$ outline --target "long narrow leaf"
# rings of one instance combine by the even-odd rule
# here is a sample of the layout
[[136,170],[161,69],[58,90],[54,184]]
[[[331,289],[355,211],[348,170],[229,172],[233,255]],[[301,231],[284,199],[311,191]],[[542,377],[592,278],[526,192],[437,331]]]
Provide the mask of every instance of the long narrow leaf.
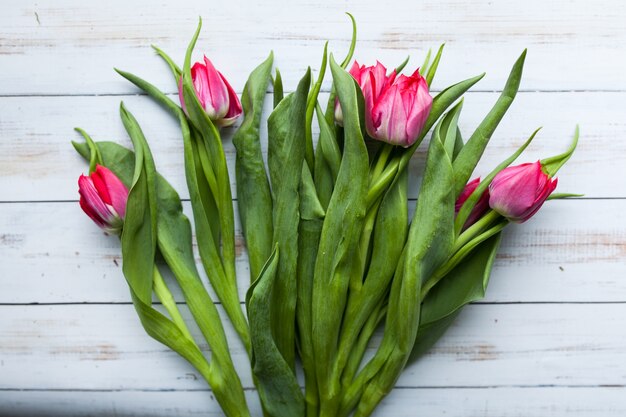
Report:
[[500,96],[495,104],[476,130],[468,140],[462,150],[454,161],[455,181],[455,195],[459,195],[468,181],[475,167],[482,155],[492,135],[512,103],[518,91],[521,79],[526,53],[525,49],[513,66],[505,86]]
[[125,222],[121,238],[123,259],[130,262],[123,262],[122,268],[129,285],[144,304],[150,305],[152,290],[152,276],[156,251],[156,202],[155,169],[151,153],[147,146],[145,138],[135,118],[125,108],[123,104],[119,107],[121,118],[135,149],[135,167],[126,207]]
[[246,296],[246,303],[249,320],[251,324],[251,337],[253,348],[252,367],[257,383],[257,387],[264,411],[264,415],[271,417],[285,417],[304,416],[304,400],[301,390],[289,364],[285,361],[272,336],[271,322],[272,322],[270,306],[283,301],[275,298],[273,289],[277,277],[280,253],[277,245],[260,273],[258,278],[249,289]]
[[260,134],[260,125],[266,89],[271,76],[271,71],[273,60],[273,53],[251,73],[242,93],[242,103],[244,114],[243,122],[233,137],[233,143],[236,149],[236,176],[239,213],[249,258],[251,282],[255,279],[269,256],[272,245],[273,222],[272,217],[272,198],[264,161],[261,153]]
[[281,301],[272,305],[272,327],[277,346],[288,364],[295,370],[295,315],[297,286],[296,277],[298,250],[299,199],[298,194],[302,171],[302,164],[305,159],[305,141],[306,105],[310,83],[310,68],[299,82],[296,91],[283,99],[268,118],[268,163],[274,201],[273,206],[274,232],[273,241],[278,243],[281,255],[278,264],[275,292],[276,299]]
[[339,332],[349,283],[355,270],[360,269],[360,261],[356,255],[365,213],[365,199],[367,192],[369,165],[368,156],[363,137],[360,117],[363,100],[361,92],[353,77],[336,63],[331,55],[330,64],[335,86],[344,114],[344,129],[345,135],[344,152],[337,180],[326,214],[319,245],[319,254],[316,261],[313,294],[313,340],[321,400],[321,411],[332,415],[338,407],[339,381],[332,380],[327,364],[333,362],[336,354]]

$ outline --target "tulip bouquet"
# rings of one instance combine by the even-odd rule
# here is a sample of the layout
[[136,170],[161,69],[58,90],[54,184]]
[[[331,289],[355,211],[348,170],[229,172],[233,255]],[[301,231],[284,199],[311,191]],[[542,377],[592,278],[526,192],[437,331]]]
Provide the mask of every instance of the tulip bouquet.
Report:
[[[548,199],[572,196],[553,193],[558,182],[553,178],[575,149],[579,132],[567,152],[536,162],[510,166],[535,137],[536,130],[521,147],[486,176],[469,180],[489,141],[518,92],[526,52],[515,62],[500,98],[466,141],[458,126],[465,92],[480,80],[483,74],[451,85],[433,97],[430,91],[444,47],[408,76],[401,73],[407,62],[390,71],[380,63],[370,67],[355,63],[346,71],[355,48],[356,30],[353,19],[353,38],[348,55],[339,63],[325,49],[317,79],[307,70],[293,92],[285,96],[279,71],[272,77],[272,54],[251,73],[240,98],[209,59],[190,65],[201,24],[188,47],[182,69],[161,49],[154,50],[168,64],[179,93],[179,104],[144,79],[124,71],[117,71],[164,107],[180,124],[186,178],[201,266],[249,356],[252,374],[265,416],[369,416],[394,385],[405,366],[426,351],[444,332],[465,305],[484,296],[503,229],[511,222],[526,222]],[[111,142],[95,142],[82,130],[86,142],[73,145],[89,163],[89,175],[79,178],[80,206],[108,234],[120,236],[124,273],[136,311],[147,333],[183,356],[206,379],[226,416],[250,416],[239,375],[235,369],[221,318],[197,268],[192,247],[192,225],[183,212],[178,193],[157,171],[148,143],[135,117],[121,104],[121,119],[133,143],[133,151]],[[236,152],[236,201],[248,255],[251,284],[247,290],[244,308],[238,299],[233,198],[220,130],[244,116],[232,139]],[[418,145],[431,132],[417,203],[411,217],[407,193],[408,165]],[[191,332],[168,286],[178,285],[200,334]],[[259,137],[267,85],[273,84],[273,109],[267,120],[268,138]],[[329,66],[333,84],[325,110],[318,96]],[[268,140],[267,162],[261,152],[261,140]],[[210,357],[199,346],[204,339],[210,348]],[[174,280],[163,279],[164,270],[169,270]],[[313,141],[314,125],[320,130]]]

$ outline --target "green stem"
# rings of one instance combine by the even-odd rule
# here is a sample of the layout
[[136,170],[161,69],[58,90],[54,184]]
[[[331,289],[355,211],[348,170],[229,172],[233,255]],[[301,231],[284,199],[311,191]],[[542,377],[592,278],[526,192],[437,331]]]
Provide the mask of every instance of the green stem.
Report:
[[348,417],[358,401],[366,383],[369,381],[369,378],[354,380],[370,340],[379,324],[384,317],[387,311],[387,306],[383,302],[374,310],[364,326],[353,349],[344,371],[341,379],[342,385],[342,394],[341,403],[337,417]]
[[394,180],[398,172],[399,164],[399,158],[394,158],[390,163],[378,177],[374,178],[372,182],[367,195],[366,202],[368,209],[374,204],[378,197],[382,195],[384,192]]
[[208,150],[204,141],[198,139],[197,143],[197,149],[201,167],[214,199],[219,195],[218,187],[214,171],[211,165],[209,158]]
[[489,210],[488,212],[472,225],[459,235],[452,249],[451,253],[454,254],[458,251],[470,241],[485,231],[487,227],[499,218],[500,214],[493,210]]
[[359,244],[359,252],[360,268],[358,273],[352,274],[350,284],[350,290],[359,292],[363,284],[363,279],[366,267],[369,264],[368,259],[369,250],[371,245],[371,239],[378,212],[382,201],[379,197],[369,209],[368,209],[363,227]]
[[447,262],[437,269],[422,288],[420,296],[423,301],[431,289],[453,269],[479,244],[500,232],[508,223],[508,221],[503,221],[487,230],[475,237],[453,255]]
[[172,320],[187,338],[192,341],[194,340],[189,331],[173,297],[160,272],[155,265],[153,275],[153,288],[158,298],[168,312]]
[[370,183],[372,184],[380,176],[384,169],[388,160],[390,155],[394,148],[394,146],[389,144],[384,143],[381,147],[375,164],[370,174]]

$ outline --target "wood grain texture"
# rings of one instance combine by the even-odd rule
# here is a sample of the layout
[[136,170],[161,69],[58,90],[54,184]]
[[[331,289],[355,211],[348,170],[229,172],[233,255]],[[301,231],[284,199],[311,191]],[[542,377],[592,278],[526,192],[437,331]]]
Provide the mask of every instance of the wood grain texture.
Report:
[[[512,225],[506,230],[485,302],[626,302],[626,214],[626,200],[569,200],[547,202],[538,215],[524,225]],[[121,270],[121,256],[118,239],[106,235],[85,216],[75,202],[54,203],[22,203],[0,204],[0,271],[0,303],[49,303],[130,302],[130,297]],[[244,299],[249,280],[248,262],[243,240],[237,223],[237,264],[240,300]],[[32,221],[45,212],[50,221]],[[184,203],[184,211],[191,213],[190,203]],[[176,291],[177,298],[182,301],[180,294]],[[580,220],[589,215],[585,223]]]
[[[359,43],[355,57],[360,61],[373,63],[377,58],[393,67],[409,55],[413,56],[412,68],[420,65],[426,50],[446,41],[447,53],[436,83],[437,88],[485,71],[492,75],[480,86],[489,90],[498,89],[517,55],[526,47],[531,51],[523,88],[549,90],[626,90],[626,58],[619,52],[626,41],[622,18],[626,15],[626,4],[617,0],[603,0],[595,2],[560,0],[547,3],[541,0],[521,2],[509,0],[495,2],[446,0],[405,1],[382,11],[380,1],[368,0],[354,2],[310,1],[221,2],[217,8],[205,1],[157,2],[145,0],[131,2],[116,0],[101,4],[65,0],[46,3],[31,1],[5,3],[0,20],[0,65],[4,73],[0,85],[0,94],[94,94],[127,93],[133,90],[110,71],[112,66],[122,66],[132,71],[140,71],[154,79],[170,81],[165,66],[158,63],[148,45],[157,43],[181,61],[199,15],[205,17],[205,28],[199,40],[197,56],[205,52],[222,68],[240,92],[249,72],[273,49],[287,85],[294,86],[307,65],[317,67],[325,39],[330,41],[331,50],[342,57],[346,52],[352,28],[343,12],[351,11],[359,22]],[[41,75],[41,68],[55,72],[55,82]],[[611,64],[603,65],[610,56]]]
[[[179,128],[174,120],[146,96],[109,97],[22,97],[0,98],[3,110],[0,114],[0,201],[78,200],[76,179],[87,167],[70,144],[70,140],[83,141],[72,129],[81,126],[97,140],[113,140],[130,147],[130,142],[119,119],[118,111],[120,100],[135,114],[144,131],[155,156],[157,167],[184,198],[188,197],[184,176],[182,144]],[[538,93],[521,93],[496,132],[475,174],[482,176],[515,151],[538,126],[545,127],[518,161],[532,161],[562,152],[569,145],[576,123],[580,123],[582,133],[578,150],[560,173],[559,191],[581,193],[588,197],[626,197],[626,141],[619,139],[626,137],[626,120],[624,116],[625,93]],[[460,123],[466,138],[470,136],[497,98],[496,93],[469,93],[466,97]],[[416,197],[419,181],[425,158],[426,144],[421,145],[411,166],[410,197]],[[235,196],[234,171],[235,150],[231,140],[234,128],[228,128],[224,135],[225,149]],[[266,126],[262,123],[263,148],[266,152]],[[266,117],[271,107],[271,95],[265,102]]]
[[[430,352],[417,362],[409,365],[397,383],[397,388],[470,388],[577,387],[626,386],[626,352],[623,348],[623,329],[626,324],[626,304],[581,305],[551,304],[545,305],[521,304],[517,305],[475,305],[467,307],[443,339],[438,342]],[[5,341],[0,348],[2,356],[0,390],[72,390],[167,391],[206,390],[206,385],[181,358],[143,333],[131,305],[102,305],[64,306],[1,306],[0,336]],[[252,387],[244,350],[234,338],[232,329],[228,326],[227,330],[236,364],[245,387]]]
[[[71,129],[81,125],[98,140],[113,140],[130,146],[117,112],[122,99],[140,121],[155,155],[157,167],[186,199],[181,140],[176,123],[139,91],[112,71],[113,66],[132,71],[174,95],[175,87],[166,68],[149,47],[157,43],[180,62],[199,15],[205,18],[196,56],[206,53],[240,93],[249,72],[273,50],[289,92],[310,64],[316,71],[325,39],[337,57],[346,53],[351,29],[343,11],[353,12],[360,27],[355,58],[368,65],[378,59],[391,68],[411,54],[410,70],[420,64],[426,50],[446,41],[446,50],[433,87],[436,92],[453,82],[487,71],[487,76],[466,97],[460,124],[466,138],[497,98],[512,63],[525,46],[529,50],[520,94],[495,135],[475,175],[483,175],[514,150],[537,126],[545,127],[520,161],[532,161],[564,150],[577,122],[582,126],[578,151],[559,175],[559,191],[585,193],[586,199],[549,202],[530,222],[507,229],[485,301],[469,306],[437,345],[421,360],[409,367],[375,416],[614,417],[626,415],[626,123],[626,52],[626,3],[615,0],[493,1],[445,0],[399,1],[381,11],[380,1],[339,2],[310,0],[212,3],[200,0],[168,2],[114,0],[104,3],[66,0],[3,2],[0,17],[0,330],[0,416],[218,416],[222,414],[206,385],[180,357],[146,336],[135,315],[122,273],[118,239],[104,236],[79,210],[76,179],[87,168],[68,143],[79,138]],[[232,349],[254,416],[262,415],[244,353],[227,323]],[[241,298],[249,281],[244,241],[237,232],[237,266]],[[423,144],[411,164],[410,197],[416,198],[426,148]],[[223,138],[230,171],[235,172],[231,127]],[[326,81],[321,99],[325,101],[330,84]],[[266,110],[273,98],[267,93]]]
[[[530,416],[553,417],[586,417],[591,416],[622,417],[626,411],[623,402],[626,389],[622,387],[492,387],[488,388],[429,388],[395,389],[374,415],[374,417],[414,417],[420,415],[438,417],[495,416],[502,417],[526,417]],[[31,417],[83,417],[88,409],[94,415],[134,417],[158,417],[221,416],[210,393],[206,391],[84,391],[79,393],[72,391],[0,391],[0,415],[19,415],[23,413]],[[247,397],[255,416],[261,413],[253,392],[247,392]]]

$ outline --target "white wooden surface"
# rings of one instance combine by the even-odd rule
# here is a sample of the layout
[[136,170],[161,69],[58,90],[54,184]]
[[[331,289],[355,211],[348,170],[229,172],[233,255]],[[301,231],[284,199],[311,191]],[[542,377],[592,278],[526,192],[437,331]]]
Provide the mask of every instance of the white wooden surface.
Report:
[[[474,127],[496,98],[512,62],[524,46],[530,48],[520,95],[495,136],[478,174],[509,154],[537,125],[545,128],[524,159],[532,160],[558,152],[566,146],[577,122],[582,128],[580,148],[560,176],[559,190],[585,193],[585,200],[551,202],[528,224],[508,228],[485,301],[469,306],[442,340],[423,359],[409,367],[376,416],[622,416],[626,414],[626,75],[626,3],[619,1],[539,1],[401,0],[390,6],[371,0],[348,3],[331,1],[197,2],[110,1],[88,4],[75,0],[48,1],[1,1],[0,20],[0,416],[81,416],[86,415],[155,416],[221,415],[207,387],[184,361],[145,335],[136,319],[119,266],[121,262],[117,240],[105,236],[79,211],[75,179],[86,169],[69,144],[75,126],[85,127],[96,139],[128,143],[116,111],[121,99],[136,114],[152,146],[158,167],[186,198],[182,166],[182,152],[175,124],[161,110],[112,71],[113,66],[137,72],[172,94],[176,92],[165,67],[148,47],[155,42],[180,60],[199,14],[206,23],[197,50],[206,52],[240,92],[248,72],[273,49],[289,91],[308,64],[316,68],[324,39],[338,55],[344,55],[351,30],[343,12],[352,11],[360,24],[356,59],[371,63],[377,58],[393,67],[410,53],[418,66],[425,50],[445,40],[447,48],[434,89],[486,70],[489,74],[466,98],[461,126],[466,132]],[[234,341],[232,349],[254,413],[261,415],[241,347]],[[247,282],[246,252],[242,247],[238,261],[241,295]],[[226,148],[231,166],[235,155],[227,133]],[[418,173],[423,150],[415,157],[414,172]],[[414,197],[418,181],[411,181]]]

